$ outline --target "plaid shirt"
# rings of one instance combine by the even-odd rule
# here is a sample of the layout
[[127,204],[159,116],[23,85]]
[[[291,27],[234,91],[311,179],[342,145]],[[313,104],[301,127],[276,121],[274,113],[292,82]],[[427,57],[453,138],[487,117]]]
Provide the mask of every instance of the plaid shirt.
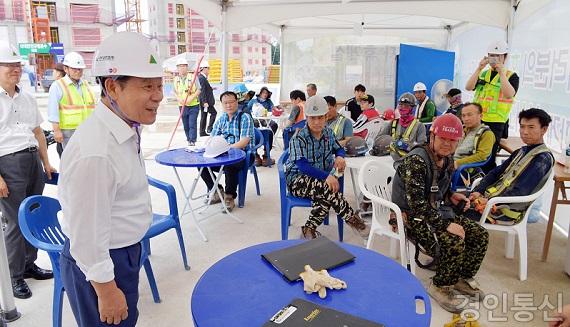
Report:
[[319,140],[315,139],[311,134],[307,126],[300,130],[291,138],[289,146],[289,156],[285,165],[287,184],[291,183],[301,172],[295,162],[302,158],[306,158],[313,167],[329,173],[334,166],[335,154],[342,148],[336,139],[333,131],[329,127],[325,127]]
[[[236,112],[230,122],[228,114],[225,111],[214,123],[211,134],[212,136],[219,135],[223,136],[229,144],[237,143],[241,138],[249,137],[250,139],[249,144],[242,150],[246,151],[254,146],[254,130],[253,121],[250,115]],[[241,125],[240,127],[237,117],[241,116]]]

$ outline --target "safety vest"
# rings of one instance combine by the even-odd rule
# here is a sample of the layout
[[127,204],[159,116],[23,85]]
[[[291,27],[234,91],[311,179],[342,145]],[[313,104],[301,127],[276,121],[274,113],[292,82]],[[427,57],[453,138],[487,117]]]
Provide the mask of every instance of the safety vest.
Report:
[[337,115],[337,117],[333,123],[329,126],[333,131],[335,135],[336,138],[339,139],[344,128],[345,123],[346,119],[347,118],[342,115]]
[[398,153],[402,157],[406,155],[408,151],[405,151],[396,146],[397,141],[401,139],[409,148],[410,142],[410,137],[415,130],[418,123],[418,119],[414,119],[411,123],[406,129],[401,137],[397,135],[397,125],[400,119],[393,119],[391,127],[391,134],[393,141],[390,145],[390,150]]
[[300,109],[299,113],[294,123],[295,124],[301,121],[305,120],[304,107],[304,102],[301,102],[297,105]]
[[59,102],[59,128],[65,130],[74,130],[86,119],[90,116],[95,108],[95,98],[93,93],[87,82],[84,79],[81,83],[81,95],[77,90],[75,86],[71,87],[65,82],[65,77],[57,81],[63,92],[62,97]]
[[[500,75],[498,72],[491,81],[491,70],[484,70],[478,78],[486,83],[477,85],[473,101],[480,104],[483,109],[483,121],[488,122],[497,122],[504,123],[508,120],[510,111],[513,104],[514,97],[509,99],[504,96],[501,87]],[[507,70],[506,75],[508,80],[513,74],[513,72]]]
[[[175,79],[174,84],[176,95],[178,102],[179,106],[195,106],[199,104],[199,99],[197,97],[188,103],[184,103],[187,98],[189,78],[182,78],[176,75]],[[198,91],[195,83],[192,88],[192,94]]]
[[[499,178],[496,183],[492,185],[485,190],[485,197],[489,198],[498,196],[511,186],[516,179],[523,173],[528,165],[536,155],[543,153],[551,153],[547,146],[544,144],[535,147],[527,153],[525,155],[520,149],[519,151]],[[540,185],[536,187],[542,186]]]

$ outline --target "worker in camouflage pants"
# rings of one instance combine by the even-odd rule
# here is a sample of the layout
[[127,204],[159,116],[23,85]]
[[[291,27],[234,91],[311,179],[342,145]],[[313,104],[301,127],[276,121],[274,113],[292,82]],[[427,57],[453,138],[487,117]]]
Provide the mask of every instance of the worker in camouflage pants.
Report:
[[320,236],[317,227],[321,224],[331,208],[344,219],[347,224],[363,237],[367,237],[370,229],[359,216],[353,210],[347,202],[341,192],[338,178],[342,175],[346,166],[344,159],[345,152],[336,139],[333,131],[326,126],[326,115],[329,107],[323,97],[313,96],[305,103],[306,126],[296,132],[289,144],[289,156],[284,165],[288,190],[293,196],[311,199],[313,208],[309,218],[301,230],[302,238],[313,239]]
[[[451,177],[453,172],[453,160],[452,156],[463,134],[461,121],[452,114],[446,114],[437,118],[432,126],[429,144],[416,147],[403,158],[395,163],[396,171],[393,182],[392,199],[402,210],[408,238],[413,239],[431,255],[439,259],[435,275],[427,290],[430,296],[446,310],[455,313],[460,313],[466,303],[465,298],[482,300],[484,295],[474,278],[484,258],[488,244],[488,232],[480,225],[464,217],[463,213],[469,208],[470,202],[464,194],[450,192]],[[457,293],[466,295],[460,298]]]

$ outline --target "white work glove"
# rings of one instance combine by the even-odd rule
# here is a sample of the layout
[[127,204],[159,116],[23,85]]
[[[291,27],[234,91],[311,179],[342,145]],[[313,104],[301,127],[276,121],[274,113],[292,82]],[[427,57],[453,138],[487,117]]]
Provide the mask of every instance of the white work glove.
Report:
[[311,294],[315,292],[318,292],[320,298],[326,298],[326,288],[333,289],[346,289],[347,285],[345,281],[330,276],[326,270],[316,271],[313,270],[310,265],[306,265],[304,272],[300,273],[300,276],[304,282],[304,290],[307,294]]

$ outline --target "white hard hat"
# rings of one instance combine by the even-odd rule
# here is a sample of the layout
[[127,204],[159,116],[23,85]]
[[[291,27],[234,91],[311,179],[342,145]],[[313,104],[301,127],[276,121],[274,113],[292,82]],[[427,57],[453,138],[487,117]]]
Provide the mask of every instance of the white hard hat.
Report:
[[84,59],[79,53],[75,52],[71,52],[67,54],[66,54],[63,61],[63,65],[66,66],[77,69],[85,69],[86,67],[84,60]]
[[19,63],[21,62],[21,58],[18,52],[13,46],[6,42],[0,42],[0,62],[3,63]]
[[425,84],[421,82],[419,82],[414,85],[413,90],[414,92],[419,91],[426,91],[427,89]]
[[187,62],[186,58],[179,58],[178,60],[177,58],[176,65],[176,66],[181,65],[188,65],[188,60]]
[[209,64],[207,60],[202,60],[199,66],[200,70],[202,68],[209,68]]
[[328,110],[328,106],[326,101],[323,97],[316,95],[315,95],[306,100],[304,111],[304,112],[306,116],[321,116],[327,114]]
[[502,41],[496,41],[489,45],[488,52],[488,54],[506,54],[509,52],[509,48],[506,42]]
[[217,135],[218,136],[213,136],[209,138],[206,144],[205,149],[203,156],[207,158],[213,158],[225,153],[230,150],[230,145],[223,136]]
[[120,32],[112,35],[107,38],[100,44],[95,53],[92,71],[92,76],[129,76],[143,78],[148,78],[163,77],[163,72],[162,67],[157,54],[152,48],[148,39],[141,34],[133,32]]

